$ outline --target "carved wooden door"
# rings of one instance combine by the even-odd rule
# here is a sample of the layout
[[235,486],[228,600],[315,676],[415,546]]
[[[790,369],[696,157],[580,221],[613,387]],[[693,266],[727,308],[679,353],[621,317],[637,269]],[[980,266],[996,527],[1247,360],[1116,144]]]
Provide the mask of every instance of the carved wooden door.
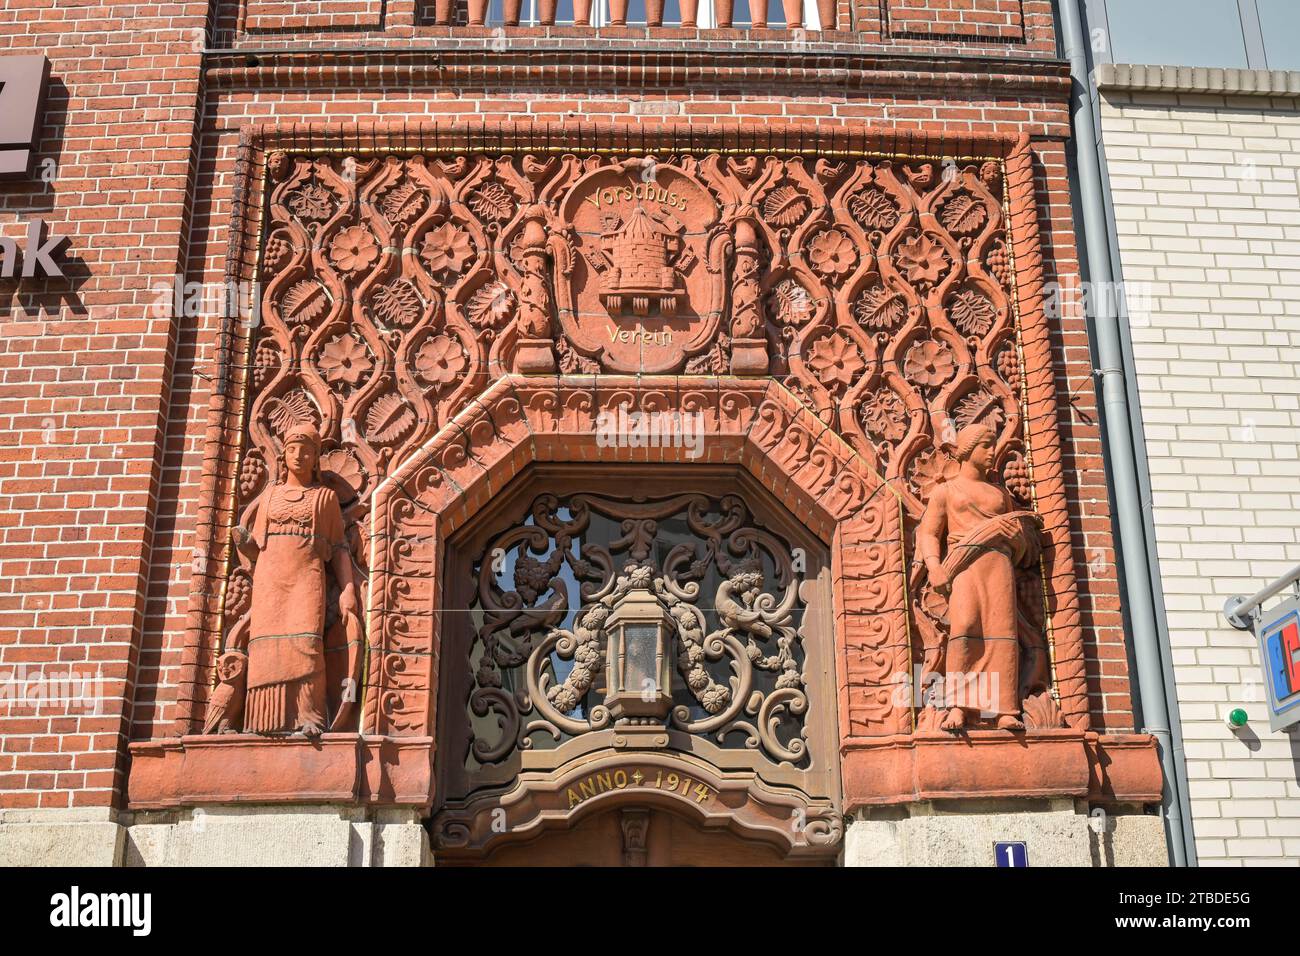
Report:
[[722,855],[737,862],[833,859],[840,835],[828,549],[736,469],[692,468],[689,482],[672,472],[602,466],[597,482],[587,469],[539,469],[521,476],[487,513],[448,546],[438,714],[438,796],[432,830],[436,853],[449,862],[579,858],[613,866],[630,845],[665,864]]

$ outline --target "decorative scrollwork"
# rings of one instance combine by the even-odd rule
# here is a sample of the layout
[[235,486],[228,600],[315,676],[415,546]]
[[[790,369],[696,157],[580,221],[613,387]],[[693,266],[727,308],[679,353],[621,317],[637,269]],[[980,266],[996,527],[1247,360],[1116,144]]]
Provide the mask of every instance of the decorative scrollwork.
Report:
[[[468,703],[474,729],[470,757],[481,764],[500,762],[513,750],[553,747],[567,739],[611,728],[660,728],[654,739],[668,741],[666,730],[711,737],[721,747],[756,749],[773,762],[801,765],[809,758],[803,723],[809,704],[805,683],[798,573],[792,561],[792,548],[769,531],[754,525],[744,502],[734,494],[715,499],[698,493],[634,502],[580,494],[563,500],[545,493],[533,501],[523,522],[494,537],[477,565],[476,630],[469,663],[474,676]],[[634,653],[611,637],[626,624],[627,608],[638,601],[661,626],[660,658],[671,661],[670,686],[648,689],[663,705],[658,713],[616,703],[613,689],[626,675],[611,672]]]

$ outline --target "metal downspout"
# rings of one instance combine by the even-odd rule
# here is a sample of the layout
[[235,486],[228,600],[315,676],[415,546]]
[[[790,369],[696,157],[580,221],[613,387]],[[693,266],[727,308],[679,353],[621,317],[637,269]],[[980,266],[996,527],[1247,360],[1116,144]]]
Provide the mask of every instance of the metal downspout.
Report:
[[[1132,443],[1137,472],[1141,481],[1139,488],[1153,599],[1158,612],[1165,608],[1152,503],[1151,472],[1146,450],[1131,332],[1121,336]],[[1176,681],[1166,614],[1157,612],[1156,623],[1164,677],[1163,690],[1165,695],[1176,775],[1173,780],[1174,796],[1180,809],[1186,866],[1198,866],[1193,826],[1184,742],[1181,724]],[[1101,128],[1100,92],[1095,82],[1091,88],[1094,122],[1099,133],[1094,145],[1101,172],[1107,222],[1107,236],[1111,254],[1112,275],[1121,287],[1125,284],[1122,264],[1118,253],[1119,243],[1108,169]],[[1120,308],[1119,320],[1122,330],[1131,330],[1126,296],[1116,295],[1114,300]],[[1096,0],[1085,8],[1091,26],[1091,12],[1098,7]]]
[[1101,174],[1096,149],[1097,140],[1092,110],[1086,41],[1080,0],[1060,0],[1059,7],[1065,54],[1071,66],[1073,143],[1079,181],[1086,257],[1092,288],[1104,292],[1086,297],[1093,307],[1108,466],[1112,476],[1123,569],[1123,587],[1130,618],[1138,687],[1142,692],[1142,730],[1156,739],[1164,776],[1162,800],[1168,844],[1174,866],[1186,866],[1180,801],[1175,791],[1176,768],[1151,582],[1124,372],[1121,333],[1115,300]]

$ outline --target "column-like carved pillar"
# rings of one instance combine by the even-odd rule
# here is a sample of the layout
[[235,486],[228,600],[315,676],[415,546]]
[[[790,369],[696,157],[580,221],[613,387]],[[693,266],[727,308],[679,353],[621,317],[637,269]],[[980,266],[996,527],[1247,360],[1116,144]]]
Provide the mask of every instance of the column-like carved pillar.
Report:
[[768,372],[769,364],[766,338],[763,333],[763,328],[759,286],[760,248],[756,230],[749,220],[741,218],[735,224],[735,265],[732,295],[732,318],[731,331],[732,341],[731,372],[738,375],[763,375]]

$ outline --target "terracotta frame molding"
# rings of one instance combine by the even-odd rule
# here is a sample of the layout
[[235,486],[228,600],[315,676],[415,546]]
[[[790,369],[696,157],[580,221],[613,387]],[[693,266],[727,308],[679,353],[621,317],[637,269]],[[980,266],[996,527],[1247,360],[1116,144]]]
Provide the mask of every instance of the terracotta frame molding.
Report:
[[[393,573],[391,546],[403,535],[423,548],[457,528],[528,461],[649,460],[632,452],[672,453],[673,449],[595,449],[593,416],[615,396],[680,408],[687,397],[710,417],[706,436],[723,460],[742,464],[832,546],[839,711],[846,806],[914,800],[931,791],[913,773],[891,774],[897,785],[879,790],[880,772],[931,748],[925,737],[912,737],[913,712],[888,703],[898,688],[892,677],[911,669],[898,493],[870,471],[849,445],[774,380],[663,376],[519,377],[499,371],[497,381],[385,480],[372,508],[371,655],[361,737],[347,734],[359,768],[383,750],[378,741],[429,742],[426,755],[405,757],[402,790],[358,771],[352,786],[354,799],[428,805],[430,795],[413,782],[431,767],[436,675],[436,613],[393,610],[419,590],[420,580]],[[1035,753],[1067,744],[1074,765],[1100,766],[1102,748],[1089,726],[1084,647],[1062,463],[1050,334],[1043,306],[1043,271],[1034,192],[1034,155],[1025,135],[809,126],[717,127],[526,123],[473,126],[435,124],[251,126],[241,136],[226,275],[229,282],[251,282],[257,275],[268,155],[277,149],[292,153],[607,153],[633,156],[665,151],[999,160],[1004,164],[1009,237],[1015,272],[1015,308],[1022,357],[1027,452],[1044,532],[1044,569],[1056,687],[1069,730],[1018,737],[1002,732],[975,732],[960,750],[937,738],[947,758],[1014,748]],[[196,569],[180,675],[174,741],[132,744],[131,806],[161,806],[204,799],[286,799],[313,792],[324,748],[286,747],[247,735],[197,739],[217,646],[245,414],[251,323],[231,319],[221,337],[218,381],[210,402],[195,557]],[[1135,771],[1108,783],[1099,776],[1081,789],[1145,800],[1160,790],[1152,738],[1134,736],[1119,748]],[[1002,793],[1007,769],[981,757],[968,762],[982,783],[970,793]],[[1067,782],[1021,780],[1015,793],[1079,794],[1078,774]],[[244,761],[282,760],[273,793],[261,788],[267,777],[237,767]],[[225,751],[207,767],[230,785],[185,771],[186,760]],[[1032,759],[1021,767],[1027,775],[1057,761]],[[419,637],[398,630],[414,620],[424,629]],[[898,543],[891,555],[870,550],[886,541]],[[430,573],[440,559],[436,547],[427,552]]]
[[[371,520],[371,606],[368,630],[372,651],[362,727],[365,733],[386,736],[429,735],[436,719],[436,659],[442,579],[430,567],[442,557],[443,544],[529,463],[583,462],[741,465],[831,549],[836,628],[836,660],[840,739],[901,733],[910,729],[911,708],[893,706],[894,675],[907,673],[910,656],[904,599],[905,574],[900,503],[894,493],[841,438],[774,380],[695,376],[510,376],[501,378],[388,477],[375,492]],[[599,448],[597,416],[622,405],[634,411],[702,414],[704,454],[693,460],[683,447]]]

